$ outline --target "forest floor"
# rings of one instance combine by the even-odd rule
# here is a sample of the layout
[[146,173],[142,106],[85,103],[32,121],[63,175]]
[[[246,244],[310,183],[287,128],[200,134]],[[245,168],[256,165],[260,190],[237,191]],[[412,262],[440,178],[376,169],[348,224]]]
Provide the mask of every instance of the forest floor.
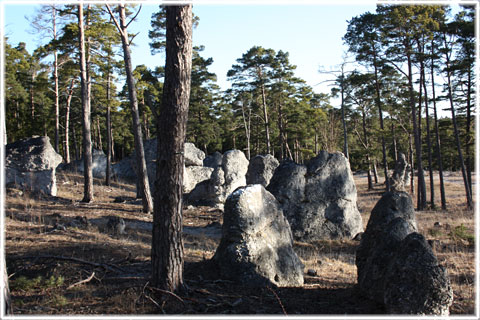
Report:
[[[305,265],[305,270],[314,269],[317,276],[306,275],[303,287],[281,288],[251,288],[219,278],[219,273],[210,261],[220,240],[221,211],[206,207],[184,207],[185,282],[188,288],[187,293],[176,295],[157,290],[149,285],[151,234],[148,226],[153,216],[142,213],[140,200],[135,200],[135,185],[121,183],[105,186],[103,181],[95,180],[95,201],[89,204],[81,203],[83,193],[82,176],[57,172],[58,197],[45,197],[11,189],[7,190],[5,202],[5,250],[14,315],[47,315],[204,314],[308,314],[313,315],[332,314],[345,315],[386,313],[382,306],[363,297],[356,287],[355,251],[358,241],[320,241],[313,243],[295,242],[294,248]],[[466,209],[460,173],[450,173],[446,182],[448,211],[417,211],[417,222],[421,233],[434,244],[434,250],[439,260],[448,270],[454,293],[454,301],[450,310],[451,314],[473,315],[475,311],[475,211]],[[366,227],[371,210],[382,195],[383,185],[378,184],[368,192],[366,175],[355,175],[358,197],[358,206]],[[116,235],[97,225],[70,224],[78,216],[101,221],[110,216],[121,216],[127,223],[126,234]],[[53,228],[54,223],[61,224],[66,228]]]

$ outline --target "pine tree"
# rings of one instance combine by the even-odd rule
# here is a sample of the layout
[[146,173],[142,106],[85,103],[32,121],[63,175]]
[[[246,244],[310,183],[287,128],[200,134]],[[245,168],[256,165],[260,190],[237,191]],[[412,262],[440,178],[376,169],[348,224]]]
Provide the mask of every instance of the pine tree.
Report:
[[182,199],[184,160],[183,154],[187,120],[192,60],[192,5],[184,6],[167,6],[166,11],[166,53],[165,76],[161,113],[159,114],[157,134],[158,147],[157,162],[155,189],[155,204],[153,222],[152,249],[152,281],[154,286],[171,291],[184,290],[183,275],[183,268],[182,211]]
[[81,86],[81,95],[83,115],[82,116],[83,153],[84,165],[84,196],[81,202],[92,202],[94,199],[93,191],[92,154],[91,127],[91,114],[89,82],[86,47],[85,44],[85,32],[84,17],[83,4],[78,4],[78,29],[80,60]]
[[148,213],[153,211],[153,201],[151,195],[143,144],[143,136],[139,116],[137,95],[131,59],[130,46],[130,39],[127,29],[128,25],[136,18],[134,16],[131,21],[127,23],[126,10],[124,5],[118,5],[117,9],[119,16],[119,22],[113,13],[107,5],[110,14],[121,36],[127,81],[130,106],[132,114],[133,128],[135,142],[135,146],[137,169],[136,167],[137,173],[138,184],[142,198],[144,212]]

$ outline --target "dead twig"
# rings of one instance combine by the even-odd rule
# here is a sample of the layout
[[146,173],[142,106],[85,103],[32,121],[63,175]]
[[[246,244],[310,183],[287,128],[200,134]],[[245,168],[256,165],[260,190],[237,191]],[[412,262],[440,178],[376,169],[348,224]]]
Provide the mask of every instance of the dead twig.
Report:
[[102,278],[102,281],[111,281],[113,280],[118,281],[122,281],[139,280],[144,280],[147,278],[144,276],[120,276],[116,277],[106,277]]
[[87,283],[93,279],[95,275],[95,272],[91,272],[93,273],[87,278],[78,282],[74,283],[71,285],[67,287],[67,290],[79,285],[86,283]]
[[163,310],[163,309],[155,300],[145,293],[144,292],[144,296],[158,307],[158,308]]
[[155,291],[169,295],[175,298],[179,301],[184,305],[185,305],[185,303],[182,298],[177,295],[174,293],[170,291],[157,288],[153,287],[147,287],[153,291]]
[[273,293],[273,294],[276,298],[278,302],[281,307],[284,314],[284,315],[288,315],[279,297],[275,291],[271,288],[268,286],[266,286],[267,289]]

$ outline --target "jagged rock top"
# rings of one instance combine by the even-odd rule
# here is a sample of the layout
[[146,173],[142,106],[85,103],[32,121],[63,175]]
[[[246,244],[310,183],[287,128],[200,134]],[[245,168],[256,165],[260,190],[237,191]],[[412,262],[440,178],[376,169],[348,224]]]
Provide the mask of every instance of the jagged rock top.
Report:
[[5,150],[6,157],[4,166],[14,168],[20,171],[39,171],[55,169],[62,161],[62,157],[57,153],[56,153],[51,144],[48,136],[33,136],[33,137],[20,140],[6,145]]

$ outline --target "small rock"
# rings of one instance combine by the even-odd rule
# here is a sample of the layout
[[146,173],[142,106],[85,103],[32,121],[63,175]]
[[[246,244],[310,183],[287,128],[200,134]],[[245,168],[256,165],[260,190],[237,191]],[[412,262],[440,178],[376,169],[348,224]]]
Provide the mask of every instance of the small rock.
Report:
[[438,228],[441,227],[442,227],[442,223],[437,221],[437,222],[434,223],[434,227]]
[[313,269],[308,269],[307,271],[307,275],[312,276],[317,276],[317,271]]
[[232,307],[236,307],[237,306],[243,302],[243,300],[244,299],[240,298],[238,299],[231,304]]
[[66,227],[62,224],[60,224],[56,223],[53,228],[55,229],[53,230],[57,230],[66,231]]
[[124,234],[125,232],[125,222],[122,218],[116,217],[109,217],[107,224],[107,228],[113,232],[115,234]]

